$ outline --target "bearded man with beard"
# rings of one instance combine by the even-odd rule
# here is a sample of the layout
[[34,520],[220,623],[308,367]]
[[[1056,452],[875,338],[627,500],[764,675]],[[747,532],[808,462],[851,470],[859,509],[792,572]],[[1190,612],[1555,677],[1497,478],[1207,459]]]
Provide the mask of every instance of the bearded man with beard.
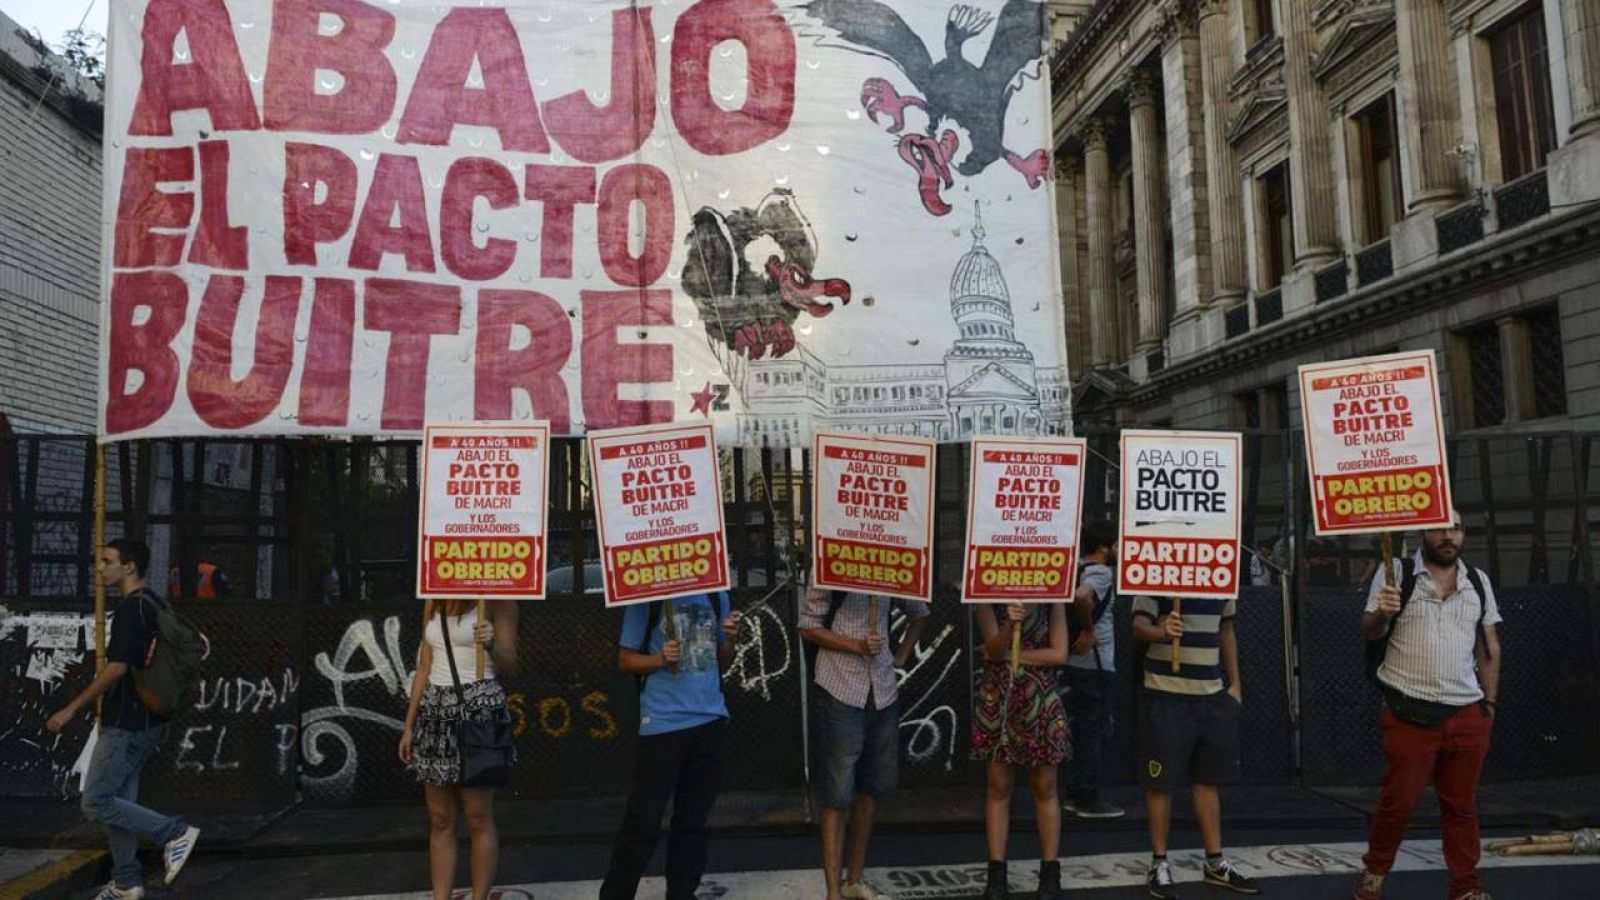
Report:
[[1379,660],[1374,675],[1383,692],[1382,726],[1386,763],[1381,802],[1371,821],[1368,850],[1355,893],[1356,900],[1379,900],[1413,810],[1429,781],[1434,783],[1442,813],[1443,847],[1449,873],[1449,899],[1454,900],[1489,900],[1477,873],[1480,845],[1475,796],[1495,714],[1500,678],[1500,647],[1495,626],[1502,620],[1487,576],[1460,559],[1465,532],[1458,512],[1448,527],[1423,532],[1420,549],[1412,558],[1397,561],[1392,581],[1380,570],[1372,582],[1362,622],[1362,634],[1379,656],[1369,655],[1369,670]]

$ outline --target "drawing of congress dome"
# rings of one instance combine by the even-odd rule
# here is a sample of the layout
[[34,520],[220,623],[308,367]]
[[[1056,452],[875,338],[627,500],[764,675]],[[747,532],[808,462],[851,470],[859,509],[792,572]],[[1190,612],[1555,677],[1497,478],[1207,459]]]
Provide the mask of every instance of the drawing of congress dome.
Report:
[[1000,262],[988,250],[980,210],[975,210],[971,244],[952,269],[948,302],[959,336],[942,357],[923,363],[848,365],[825,362],[803,344],[788,356],[750,363],[744,387],[745,409],[737,415],[740,443],[788,447],[806,442],[812,429],[926,437],[943,441],[964,440],[978,434],[1029,436],[1068,434],[1070,427],[1070,388],[1065,367],[1036,368],[1034,355],[1017,336],[1010,291]]

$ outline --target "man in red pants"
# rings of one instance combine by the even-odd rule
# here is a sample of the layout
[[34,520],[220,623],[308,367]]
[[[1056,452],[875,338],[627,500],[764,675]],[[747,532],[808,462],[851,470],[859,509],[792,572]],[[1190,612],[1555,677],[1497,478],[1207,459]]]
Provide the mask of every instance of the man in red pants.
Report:
[[[1423,532],[1420,552],[1397,563],[1392,584],[1380,569],[1370,590],[1361,629],[1371,651],[1382,654],[1374,676],[1385,694],[1382,718],[1386,767],[1380,804],[1372,819],[1364,870],[1355,891],[1355,900],[1379,900],[1413,810],[1428,782],[1434,782],[1442,813],[1443,847],[1449,873],[1450,900],[1489,900],[1476,871],[1481,849],[1474,795],[1489,744],[1499,686],[1500,649],[1495,625],[1502,620],[1486,575],[1460,559],[1464,533],[1458,512],[1449,527]],[[1369,667],[1378,659],[1369,653]]]

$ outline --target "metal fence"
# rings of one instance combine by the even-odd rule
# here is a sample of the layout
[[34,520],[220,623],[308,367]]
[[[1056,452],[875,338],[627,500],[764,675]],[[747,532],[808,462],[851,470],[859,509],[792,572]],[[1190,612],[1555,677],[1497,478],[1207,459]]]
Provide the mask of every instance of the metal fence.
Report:
[[[180,600],[211,637],[215,652],[195,710],[175,727],[160,766],[147,774],[152,790],[194,804],[254,805],[392,803],[417,792],[394,754],[421,627],[413,584],[418,446],[408,441],[147,441],[108,447],[108,535],[138,534],[153,545],[157,588],[194,599],[203,563],[226,575],[220,598]],[[1459,440],[1450,445],[1457,502],[1469,520],[1467,558],[1491,573],[1506,617],[1504,700],[1488,774],[1509,779],[1600,770],[1596,634],[1591,434],[1521,434]],[[1376,558],[1376,542],[1349,538],[1321,542],[1310,535],[1300,434],[1258,431],[1246,434],[1245,542],[1261,558],[1239,601],[1245,776],[1254,781],[1372,781],[1380,771],[1375,692],[1362,676],[1356,620]],[[88,730],[85,720],[58,739],[44,739],[43,720],[92,674],[92,439],[21,435],[0,441],[0,669],[11,688],[0,695],[0,717],[16,726],[0,733],[0,796],[47,796],[65,791]],[[523,762],[510,793],[521,798],[615,791],[626,780],[636,719],[634,682],[615,673],[613,653],[621,615],[601,608],[592,511],[579,442],[560,441],[551,463],[551,599],[524,607],[519,623],[523,670],[508,684]],[[723,469],[737,602],[750,611],[725,683],[735,723],[727,782],[732,788],[801,791],[804,787],[803,665],[795,627],[812,479],[807,453],[754,449],[723,452]],[[966,447],[942,446],[938,465],[934,616],[902,677],[902,746],[906,784],[979,783],[982,773],[969,756],[973,623],[955,601],[965,526]],[[1118,611],[1120,691],[1112,777],[1132,781],[1135,653],[1123,608]],[[1117,434],[1097,431],[1090,440],[1086,517],[1107,516],[1115,507]],[[62,622],[80,624],[75,642],[63,639]]]

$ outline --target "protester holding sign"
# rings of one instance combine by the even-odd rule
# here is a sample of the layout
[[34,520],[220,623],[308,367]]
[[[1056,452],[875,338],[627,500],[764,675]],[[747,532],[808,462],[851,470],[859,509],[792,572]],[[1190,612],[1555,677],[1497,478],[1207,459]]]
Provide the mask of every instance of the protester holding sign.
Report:
[[[1005,856],[1016,767],[1026,768],[1035,808],[1041,851],[1038,898],[1050,900],[1061,897],[1059,852],[1061,810],[1056,790],[1058,765],[1069,756],[1067,718],[1056,687],[1058,669],[1068,660],[1066,605],[1010,603],[998,609],[992,604],[977,605],[976,616],[984,661],[975,703],[972,735],[974,760],[986,761],[987,786],[985,817],[989,864],[985,900],[1004,900],[1008,895]],[[1021,625],[1020,669],[1011,667],[1012,624]]]
[[1153,856],[1147,879],[1150,895],[1161,900],[1175,900],[1178,896],[1167,855],[1172,813],[1171,791],[1185,780],[1192,784],[1193,803],[1205,850],[1204,882],[1246,894],[1259,893],[1259,887],[1223,856],[1219,786],[1237,781],[1240,776],[1239,719],[1242,701],[1237,640],[1234,628],[1235,599],[1186,598],[1180,614],[1171,599],[1140,596],[1133,603],[1133,635],[1146,645],[1138,736],[1141,782],[1145,790]]
[[741,616],[730,610],[729,594],[720,592],[631,605],[626,610],[618,653],[619,670],[640,679],[639,736],[634,781],[600,893],[601,900],[631,900],[658,841],[662,816],[670,801],[673,811],[666,862],[667,900],[693,900],[707,863],[707,819],[720,790],[729,716],[721,685],[721,672],[731,663]]
[[[930,611],[926,602],[815,589],[809,591],[798,621],[802,637],[817,647],[815,684],[819,687],[818,793],[821,811],[821,841],[827,900],[873,900],[885,896],[862,878],[876,805],[897,787],[899,754],[898,667],[903,667],[920,637]],[[897,650],[890,651],[890,605],[897,605],[910,620]],[[844,827],[849,822],[849,842],[846,848]],[[849,866],[841,885],[840,869]]]
[[[431,824],[429,844],[433,900],[449,900],[453,895],[457,855],[457,818],[464,813],[471,840],[470,868],[473,900],[488,898],[498,866],[499,840],[493,809],[495,788],[464,785],[461,723],[465,721],[510,722],[505,692],[498,678],[515,672],[518,661],[517,636],[518,607],[513,600],[494,600],[483,603],[484,617],[479,619],[479,600],[430,600],[424,606],[423,635],[399,747],[399,757],[423,784]],[[487,650],[481,670],[477,665],[479,647]]]
[[1115,682],[1115,573],[1111,566],[1116,557],[1117,533],[1114,523],[1099,519],[1085,525],[1079,547],[1083,562],[1080,568],[1074,606],[1075,619],[1087,620],[1073,643],[1063,672],[1067,690],[1066,699],[1072,745],[1072,763],[1067,772],[1064,810],[1080,819],[1120,818],[1125,811],[1103,800],[1099,790],[1104,742],[1113,733],[1111,703]]
[[1368,850],[1355,895],[1358,900],[1379,900],[1412,813],[1426,786],[1433,782],[1442,812],[1444,854],[1449,872],[1450,900],[1487,900],[1477,870],[1481,844],[1474,796],[1488,748],[1500,686],[1500,646],[1496,629],[1502,619],[1487,576],[1460,558],[1465,532],[1458,512],[1447,527],[1423,531],[1418,553],[1373,578],[1362,622],[1362,637],[1369,642],[1368,671],[1384,692],[1381,718],[1386,766],[1381,799],[1371,821]]

